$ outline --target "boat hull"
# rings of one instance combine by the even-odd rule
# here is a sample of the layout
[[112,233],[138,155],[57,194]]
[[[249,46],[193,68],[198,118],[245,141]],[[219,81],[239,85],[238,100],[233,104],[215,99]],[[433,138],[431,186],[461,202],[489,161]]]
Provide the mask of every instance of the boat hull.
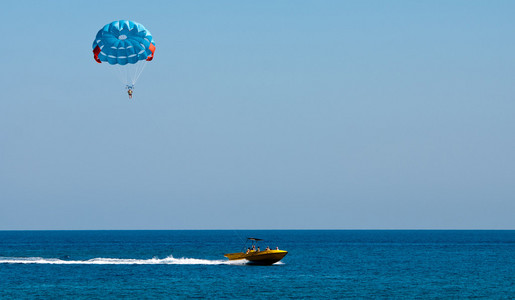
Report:
[[248,264],[267,265],[271,265],[281,260],[288,252],[284,250],[266,250],[264,251],[251,251],[248,253],[241,253],[243,252],[225,254],[224,256],[231,260],[240,260],[244,259],[248,261]]

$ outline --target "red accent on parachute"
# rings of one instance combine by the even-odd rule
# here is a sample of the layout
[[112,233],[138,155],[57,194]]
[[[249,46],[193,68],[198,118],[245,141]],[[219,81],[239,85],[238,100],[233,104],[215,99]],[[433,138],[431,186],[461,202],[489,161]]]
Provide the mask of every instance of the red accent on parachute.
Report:
[[155,49],[156,49],[154,44],[150,43],[149,50],[153,53],[147,57],[146,61],[151,61],[153,59],[154,55],[154,53]]
[[93,51],[94,55],[94,59],[99,63],[101,63],[101,61],[98,57],[98,56],[101,51],[100,47],[98,46],[97,45]]

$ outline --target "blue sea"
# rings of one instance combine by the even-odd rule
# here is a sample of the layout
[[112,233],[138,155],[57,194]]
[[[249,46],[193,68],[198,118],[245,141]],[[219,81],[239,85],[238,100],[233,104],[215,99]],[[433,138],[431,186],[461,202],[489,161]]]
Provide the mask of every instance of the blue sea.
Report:
[[[76,299],[123,298],[150,299],[221,298],[262,299],[307,298],[326,299],[349,298],[384,298],[411,299],[470,298],[515,299],[515,231],[389,230],[253,230],[244,231],[224,230],[186,231],[0,231],[0,298]],[[246,237],[256,237],[265,239],[261,246],[279,247],[290,252],[282,261],[271,266],[255,266],[230,262],[223,257],[224,253],[241,251]]]

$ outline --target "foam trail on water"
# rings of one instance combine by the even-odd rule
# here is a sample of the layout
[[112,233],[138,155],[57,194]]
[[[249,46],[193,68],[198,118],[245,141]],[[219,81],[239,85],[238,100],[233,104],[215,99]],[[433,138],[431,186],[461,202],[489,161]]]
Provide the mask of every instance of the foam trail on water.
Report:
[[244,264],[246,261],[211,260],[190,258],[175,258],[171,255],[162,259],[160,259],[155,257],[151,259],[131,259],[109,258],[95,258],[87,260],[64,260],[56,258],[26,257],[0,257],[0,264],[67,264],[71,265],[75,264],[104,265],[114,264],[119,265],[157,265],[161,264],[176,265],[223,265]]

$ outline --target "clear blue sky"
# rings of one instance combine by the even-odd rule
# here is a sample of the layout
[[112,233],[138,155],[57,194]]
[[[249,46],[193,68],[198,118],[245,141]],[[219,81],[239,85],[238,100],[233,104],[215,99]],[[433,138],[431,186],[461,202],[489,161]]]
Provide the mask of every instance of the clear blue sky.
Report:
[[[515,1],[283,1],[3,1],[0,13],[3,40],[0,61],[0,229],[319,229],[380,229],[403,228],[515,229]],[[153,34],[157,48],[154,61],[149,63],[139,81],[131,103],[114,73],[93,60],[91,45],[97,31],[105,24],[123,18],[143,23]]]

